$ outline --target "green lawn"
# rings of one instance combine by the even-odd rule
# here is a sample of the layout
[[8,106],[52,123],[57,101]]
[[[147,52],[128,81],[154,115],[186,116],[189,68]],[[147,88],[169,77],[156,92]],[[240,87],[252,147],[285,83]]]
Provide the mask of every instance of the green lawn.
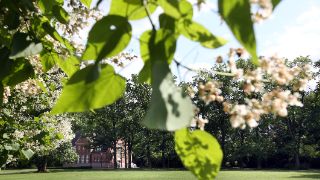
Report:
[[[5,170],[0,172],[0,180],[99,180],[110,179],[114,180],[121,179],[154,179],[158,180],[162,179],[166,180],[175,179],[182,179],[184,180],[195,179],[191,173],[187,171],[167,170],[144,170],[140,169],[134,170],[58,170],[50,170],[50,173],[35,173],[34,174],[35,170],[25,169],[27,170]],[[261,171],[255,170],[225,170],[220,172],[218,176],[217,180],[290,180],[300,180],[298,179],[304,180],[308,179],[312,180],[316,179],[320,179],[320,171],[315,170],[301,171],[292,171],[270,170]]]

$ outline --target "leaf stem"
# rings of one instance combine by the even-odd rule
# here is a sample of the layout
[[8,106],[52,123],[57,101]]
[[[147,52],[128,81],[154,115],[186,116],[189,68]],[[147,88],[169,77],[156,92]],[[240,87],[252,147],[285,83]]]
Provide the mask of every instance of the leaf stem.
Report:
[[[203,72],[200,70],[194,69],[182,64],[180,63],[182,62],[180,62],[175,59],[173,61],[176,63],[178,67],[180,66],[190,71],[196,72],[200,73],[198,72]],[[232,77],[236,75],[234,73],[230,73],[217,71],[209,71],[211,72],[218,75],[228,76]]]
[[152,20],[151,17],[149,9],[147,8],[147,4],[146,0],[141,0],[142,3],[146,12],[148,18],[151,24],[153,32],[154,31],[156,31],[156,29],[155,25]]

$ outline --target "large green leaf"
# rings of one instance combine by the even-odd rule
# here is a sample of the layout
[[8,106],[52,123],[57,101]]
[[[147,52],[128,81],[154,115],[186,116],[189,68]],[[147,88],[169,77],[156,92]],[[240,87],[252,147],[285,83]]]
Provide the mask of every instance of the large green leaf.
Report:
[[175,32],[176,37],[178,37],[179,36],[177,27],[176,26],[176,25],[179,20],[177,20],[170,16],[164,13],[163,13],[159,15],[159,20],[160,28],[169,30],[173,32]]
[[181,88],[176,86],[175,84],[167,62],[159,60],[152,63],[153,64],[152,71],[152,91],[151,104],[143,121],[143,124],[149,128],[165,130],[172,131],[185,127],[189,126],[193,117],[193,106],[190,98],[183,93]]
[[14,60],[10,59],[9,58],[10,51],[6,48],[2,48],[1,50],[0,48],[0,80],[4,86],[12,86],[24,81],[28,79],[29,78],[34,76],[34,73],[32,65],[27,60],[20,58]]
[[56,6],[53,6],[52,11],[53,15],[55,16],[58,21],[64,24],[67,24],[69,22],[70,18],[70,17],[67,11],[62,7],[58,5],[54,5]]
[[83,60],[95,60],[99,61],[105,58],[110,57],[116,55],[122,51],[129,43],[131,39],[131,30],[132,32],[131,26],[127,19],[123,17],[115,15],[110,15],[105,17],[100,20],[94,25],[90,31],[87,44],[86,49],[82,57]]
[[[109,10],[109,15],[117,15],[121,16],[126,17],[130,20],[135,20],[143,18],[147,16],[147,14],[143,4],[141,0],[129,0],[131,1],[125,0],[112,0],[111,5],[110,12]],[[155,2],[151,1],[148,1],[147,7],[150,13],[152,13],[156,10],[157,6]]]
[[42,51],[43,47],[41,43],[39,43],[32,41],[28,34],[19,32],[18,32],[14,34],[12,41],[12,50],[10,56],[10,58],[14,59],[22,57],[24,57],[40,53]]
[[214,179],[217,175],[218,171],[219,172],[223,156],[223,153],[217,140],[213,136],[208,133],[204,131],[198,130],[191,132],[187,129],[182,129],[175,132],[175,149],[185,167],[191,171],[198,179]]
[[28,79],[33,77],[34,75],[34,71],[32,66],[29,62],[28,60],[19,58],[20,59],[12,60],[7,60],[9,61],[7,65],[8,65],[6,71],[8,72],[7,76],[3,78],[2,83],[6,86],[13,86]]
[[111,104],[121,97],[125,90],[125,79],[115,73],[113,67],[109,65],[101,65],[101,71],[97,73],[99,74],[98,77],[91,78],[96,75],[96,65],[91,65],[75,73],[70,79],[64,88],[63,87],[62,93],[52,111],[53,114],[67,112],[78,112],[87,111],[92,109],[96,109]]
[[93,0],[80,0],[82,3],[83,4],[88,8],[90,8],[92,1]]
[[145,82],[150,84],[151,82],[151,65],[149,48],[148,44],[151,37],[152,32],[153,31],[149,30],[143,33],[140,38],[140,51],[141,57],[144,62],[144,66],[142,70],[140,71],[139,76],[139,80],[141,83]]
[[188,19],[192,19],[193,13],[193,8],[191,4],[188,1],[184,0],[157,0],[158,4],[161,6],[164,11],[164,13],[176,19],[186,18]]
[[80,62],[78,58],[74,56],[69,56],[68,58],[64,60],[58,57],[56,60],[56,62],[61,69],[70,77],[77,71],[79,70],[80,66]]
[[151,64],[153,60],[161,59],[161,60],[165,61],[169,64],[171,63],[174,56],[175,51],[176,47],[176,37],[172,35],[172,31],[165,29],[160,29],[155,32],[154,37],[152,37],[152,31],[150,30],[143,33],[140,38],[140,53],[145,65],[144,66],[139,75],[139,81],[141,82],[145,82],[150,83],[151,81]]
[[54,6],[61,6],[63,5],[63,1],[59,0],[38,0],[38,6],[41,11],[45,14],[51,14]]
[[56,30],[56,29],[52,27],[48,21],[44,19],[41,19],[42,23],[41,21],[41,27],[53,38],[58,41],[67,48],[70,52],[74,52],[74,48],[67,39],[63,38]]
[[186,37],[194,41],[200,42],[202,46],[206,47],[207,48],[217,48],[223,46],[227,42],[225,39],[218,37],[215,36],[208,30],[203,26],[191,20],[187,19],[184,20],[179,22],[179,32]]
[[252,56],[252,60],[255,65],[259,64],[256,51],[256,43],[254,31],[253,24],[251,17],[250,8],[250,4],[248,0],[219,0],[219,12],[222,17],[228,25],[232,32],[236,38]]
[[30,149],[26,149],[28,150],[21,150],[22,155],[27,159],[28,159],[28,160],[32,158],[32,157],[35,153]]
[[41,52],[40,57],[41,62],[43,71],[46,72],[52,68],[56,63],[54,62],[56,62],[56,58],[58,58],[56,53],[52,53],[45,50]]

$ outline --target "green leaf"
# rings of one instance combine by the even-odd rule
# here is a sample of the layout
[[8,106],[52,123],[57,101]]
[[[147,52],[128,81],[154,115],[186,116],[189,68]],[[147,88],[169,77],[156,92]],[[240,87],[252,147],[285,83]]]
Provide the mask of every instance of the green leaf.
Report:
[[176,19],[186,18],[188,19],[192,19],[193,13],[193,8],[191,4],[188,1],[184,0],[179,0],[181,1],[175,0],[157,0],[158,4],[161,6],[164,11],[164,13]]
[[78,58],[74,56],[69,56],[68,58],[64,60],[58,57],[54,60],[56,60],[56,62],[61,69],[70,77],[77,71],[80,69],[80,62]]
[[66,39],[61,36],[60,35],[55,29],[55,28],[52,27],[49,22],[43,19],[41,25],[41,26],[50,36],[64,45],[70,52],[74,52],[74,48],[67,39]]
[[54,6],[63,6],[64,1],[62,0],[49,0],[51,1],[45,0],[38,0],[38,6],[41,11],[46,14],[50,14],[51,13]]
[[[143,18],[147,16],[147,14],[143,4],[141,0],[129,0],[131,1],[125,0],[113,0],[111,3],[111,7],[109,13],[109,15],[117,15],[125,17],[129,19],[130,20],[135,20]],[[147,7],[150,13],[152,13],[156,10],[157,6],[154,1],[148,1]]]
[[22,155],[27,159],[30,160],[28,159],[32,159],[31,158],[34,154],[34,152],[30,149],[26,149],[28,150],[21,150]]
[[64,88],[63,87],[62,93],[52,111],[53,114],[61,113],[66,112],[78,112],[87,111],[91,109],[96,109],[111,104],[121,97],[125,90],[125,79],[115,73],[113,67],[109,65],[102,65],[101,70],[99,77],[95,80],[91,82],[87,82],[88,77],[92,76],[94,70],[94,65],[91,65],[75,73],[70,79]]
[[92,2],[92,0],[80,0],[82,4],[83,4],[88,8],[90,8],[90,6]]
[[36,80],[37,84],[41,89],[43,92],[48,93],[48,92],[44,84],[44,83],[39,80]]
[[103,18],[97,22],[89,32],[88,42],[84,53],[82,57],[83,60],[95,60],[99,61],[105,58],[110,57],[116,55],[122,51],[129,43],[131,39],[131,30],[132,32],[131,26],[127,19],[123,17],[114,15],[110,15]]
[[70,17],[68,13],[64,8],[58,5],[54,5],[56,6],[53,6],[52,11],[53,15],[55,16],[58,21],[64,24],[67,24],[69,22],[70,18]]
[[256,43],[253,25],[250,12],[250,4],[248,0],[219,0],[219,12],[222,17],[228,25],[232,32],[236,38],[252,56],[252,62],[257,65],[259,64],[257,55],[256,50]]
[[10,56],[10,58],[15,59],[20,57],[24,57],[40,53],[42,51],[42,47],[43,48],[41,43],[39,43],[32,41],[28,35],[28,34],[18,32],[14,34],[12,41],[12,50]]
[[163,12],[160,16],[159,14],[159,20],[160,28],[170,30],[175,33],[176,35],[177,38],[179,34],[177,34],[176,33],[177,33],[177,27],[176,29],[177,20],[170,16],[164,13]]
[[152,31],[153,30],[148,30],[143,33],[140,38],[140,51],[141,57],[144,62],[144,66],[142,70],[140,71],[139,76],[139,82],[143,83],[144,82],[151,84],[151,65],[149,47],[148,45],[151,37]]
[[38,6],[42,13],[48,14],[51,13],[53,6],[56,5],[57,2],[54,0],[38,0]]
[[13,86],[30,78],[34,76],[34,73],[33,68],[29,61],[28,60],[19,58],[19,59],[12,60],[10,59],[4,60],[5,62],[0,63],[3,66],[0,66],[1,71],[3,71],[3,74],[1,75],[2,79],[2,82],[4,86]]
[[282,1],[280,0],[272,0],[273,8],[274,9],[275,9],[277,5]]
[[56,139],[60,140],[64,138],[64,135],[61,133],[57,133],[56,135]]
[[176,86],[173,80],[172,74],[170,72],[168,64],[164,61],[154,61],[152,69],[152,91],[151,104],[143,121],[143,124],[149,128],[165,130],[172,131],[185,127],[189,126],[194,115],[193,112],[193,106],[190,98],[183,93],[181,88]]
[[186,129],[182,129],[175,132],[175,149],[185,167],[191,171],[198,179],[214,179],[217,175],[218,171],[219,172],[223,156],[223,153],[217,140],[211,135],[205,131],[197,130],[190,132]]
[[196,41],[201,43],[201,45],[207,48],[217,48],[223,46],[227,42],[225,39],[218,37],[215,36],[208,30],[203,26],[191,20],[187,19],[185,19],[185,20],[179,23],[179,32],[183,35],[191,40]]
[[55,64],[56,60],[56,58],[59,58],[57,54],[56,53],[52,53],[45,50],[40,54],[40,58],[43,70],[45,72],[49,71]]
[[172,35],[172,31],[165,29],[160,29],[155,32],[155,34],[153,38],[152,35],[152,31],[150,30],[143,33],[140,38],[140,53],[145,65],[144,66],[139,75],[139,81],[141,82],[145,82],[150,83],[151,81],[151,61],[154,60],[158,59],[165,60],[169,64],[171,63],[174,56],[175,51],[176,47],[176,37]]

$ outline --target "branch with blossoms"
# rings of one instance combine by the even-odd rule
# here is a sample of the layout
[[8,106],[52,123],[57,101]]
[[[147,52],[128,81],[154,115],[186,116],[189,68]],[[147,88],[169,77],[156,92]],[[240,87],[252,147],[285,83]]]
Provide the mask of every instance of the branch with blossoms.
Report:
[[[230,116],[230,123],[233,128],[239,128],[243,129],[247,126],[252,128],[258,126],[259,121],[263,115],[272,114],[282,117],[286,117],[288,114],[288,106],[295,106],[302,107],[303,105],[300,100],[301,96],[300,92],[306,90],[307,82],[312,78],[313,74],[311,65],[307,62],[302,65],[297,65],[287,62],[285,59],[274,56],[270,58],[260,57],[260,66],[259,66],[246,69],[237,67],[235,57],[240,57],[244,53],[239,49],[231,49],[228,55],[227,72],[223,72],[209,71],[213,74],[220,75],[227,73],[232,75],[234,81],[238,82],[240,85],[238,90],[246,97],[244,103],[229,100],[222,95],[222,90],[223,84],[216,80],[211,80],[204,83],[200,82],[195,93],[191,87],[188,88],[188,93],[192,98],[197,92],[200,98],[207,106],[212,102],[222,103],[224,112]],[[196,116],[192,122],[192,127],[198,126],[202,130],[204,130],[204,125],[210,121],[197,116]],[[223,58],[219,56],[217,59],[217,63],[221,63]],[[272,88],[265,88],[272,83]]]

